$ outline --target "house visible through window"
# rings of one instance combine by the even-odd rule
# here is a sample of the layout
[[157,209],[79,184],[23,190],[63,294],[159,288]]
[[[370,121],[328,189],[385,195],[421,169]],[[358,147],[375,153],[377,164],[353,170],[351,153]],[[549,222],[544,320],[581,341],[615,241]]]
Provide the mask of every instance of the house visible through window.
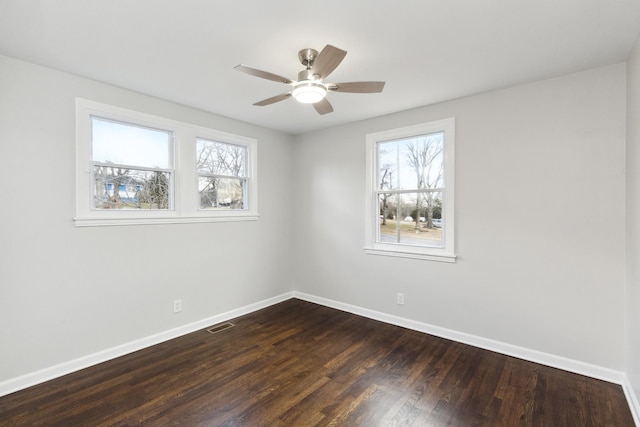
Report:
[[449,261],[455,260],[453,248],[453,185],[454,119],[440,121],[367,135],[368,165],[368,181],[371,186],[367,209],[367,236],[366,249],[367,253]]

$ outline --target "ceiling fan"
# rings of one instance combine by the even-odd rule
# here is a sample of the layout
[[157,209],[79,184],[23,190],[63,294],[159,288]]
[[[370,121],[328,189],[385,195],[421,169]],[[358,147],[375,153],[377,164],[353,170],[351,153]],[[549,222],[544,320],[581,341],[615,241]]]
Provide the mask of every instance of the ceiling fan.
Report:
[[378,81],[335,83],[327,83],[323,80],[335,70],[345,57],[347,52],[331,45],[326,45],[319,54],[315,49],[306,48],[299,51],[298,57],[305,69],[299,72],[297,82],[281,76],[243,65],[237,65],[234,69],[254,76],[286,84],[292,86],[292,91],[268,98],[252,104],[258,106],[266,106],[292,97],[302,103],[312,104],[317,112],[322,115],[333,112],[333,107],[326,97],[328,91],[354,93],[378,93],[383,90],[385,82]]

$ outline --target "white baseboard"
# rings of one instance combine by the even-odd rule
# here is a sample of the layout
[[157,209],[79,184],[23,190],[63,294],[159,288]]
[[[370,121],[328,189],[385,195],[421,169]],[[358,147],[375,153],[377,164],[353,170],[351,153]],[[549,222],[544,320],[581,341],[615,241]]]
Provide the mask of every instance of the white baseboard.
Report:
[[422,332],[443,338],[526,360],[536,363],[621,385],[633,416],[636,425],[640,427],[640,408],[637,398],[625,373],[591,364],[543,352],[452,330],[360,307],[300,292],[294,291],[293,296],[299,299],[391,324]]
[[640,426],[640,403],[632,385],[631,384],[627,375],[624,376],[624,381],[622,385],[624,392],[630,407],[631,412],[635,422],[636,426]]
[[169,330],[98,352],[31,373],[5,381],[0,383],[0,396],[6,395],[91,366],[119,357],[205,328],[261,309],[292,298],[294,292],[290,292],[264,300],[192,323]]
[[92,354],[15,378],[0,383],[0,397],[44,382],[175,338],[267,307],[292,298],[296,298],[395,325],[522,359],[621,385],[628,403],[636,425],[640,427],[640,404],[626,374],[622,372],[534,350],[468,334],[340,302],[296,291],[287,293],[179,327]]

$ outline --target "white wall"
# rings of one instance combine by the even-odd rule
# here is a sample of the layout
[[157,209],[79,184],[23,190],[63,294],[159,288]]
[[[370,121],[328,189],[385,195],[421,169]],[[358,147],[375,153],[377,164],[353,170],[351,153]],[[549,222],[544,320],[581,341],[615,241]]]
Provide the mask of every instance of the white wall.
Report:
[[[294,274],[294,286],[297,291],[401,317],[620,371],[624,368],[624,316],[622,308],[624,296],[625,66],[621,64],[439,104],[300,136],[294,148],[297,201]],[[364,255],[365,134],[452,116],[456,118],[456,232],[458,261],[454,264]],[[396,292],[405,292],[406,306],[395,305]]]
[[627,294],[625,295],[627,316],[627,338],[626,371],[636,396],[640,397],[640,254],[640,37],[627,63],[627,143],[626,147],[627,187],[626,233],[627,237],[626,269],[627,275]]
[[[0,204],[0,382],[276,296],[292,290],[290,259],[290,227],[283,211],[290,203],[290,169],[281,166],[290,164],[292,137],[283,134],[59,72],[0,56]],[[75,228],[74,222],[75,97],[81,97],[258,139],[260,220],[252,222]],[[171,302],[179,297],[183,302],[183,312],[173,315]]]

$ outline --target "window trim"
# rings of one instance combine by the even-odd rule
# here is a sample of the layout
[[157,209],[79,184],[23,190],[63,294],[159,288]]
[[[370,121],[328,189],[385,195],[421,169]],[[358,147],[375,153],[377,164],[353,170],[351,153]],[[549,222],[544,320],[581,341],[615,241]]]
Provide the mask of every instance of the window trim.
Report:
[[[455,204],[454,190],[455,186],[455,118],[451,117],[439,120],[367,134],[366,139],[366,167],[365,242],[364,251],[368,254],[447,262],[456,262],[455,245],[455,224],[454,220]],[[377,192],[377,143],[427,134],[443,131],[444,137],[443,151],[444,171],[443,208],[442,217],[444,222],[443,229],[443,247],[432,247],[385,243],[377,242],[379,215]]]
[[[256,139],[233,134],[124,108],[101,103],[81,98],[76,98],[76,201],[74,222],[76,226],[103,226],[126,225],[247,221],[258,220],[257,145]],[[91,174],[91,155],[92,141],[91,120],[92,116],[168,131],[172,133],[171,157],[173,161],[173,206],[167,210],[106,210],[92,209]],[[196,138],[207,139],[247,147],[247,209],[239,210],[199,210],[199,196],[196,169]]]

